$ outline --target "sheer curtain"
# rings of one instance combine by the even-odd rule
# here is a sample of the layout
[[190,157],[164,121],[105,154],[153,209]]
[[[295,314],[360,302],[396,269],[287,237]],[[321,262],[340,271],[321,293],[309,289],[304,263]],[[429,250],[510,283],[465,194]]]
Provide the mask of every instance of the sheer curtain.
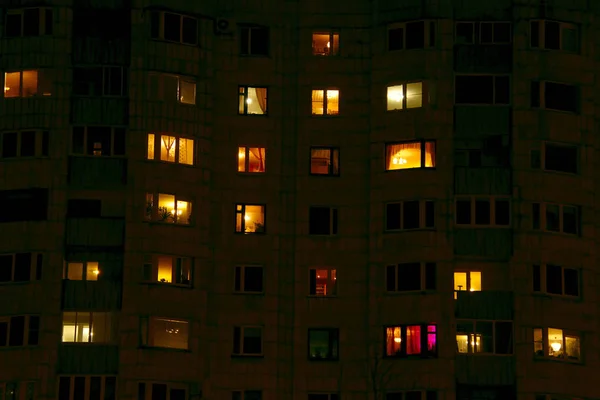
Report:
[[[411,143],[391,144],[387,145],[386,159],[387,161],[387,169],[390,170],[408,168],[414,168],[414,165],[408,163],[407,157],[402,157],[402,152],[406,150],[411,150],[420,153],[421,149],[421,142],[413,142]],[[420,165],[420,156],[419,159],[417,167],[421,166]]]
[[416,354],[421,354],[421,326],[409,326],[405,329],[407,330],[407,335],[406,353],[407,355]]
[[396,338],[401,339],[401,327],[390,327],[386,329],[386,355],[390,356],[394,356],[400,351],[401,347],[401,341],[395,341]]
[[259,105],[264,115],[267,113],[267,89],[265,88],[255,88],[256,97]]
[[425,145],[425,167],[430,168],[436,167],[435,166],[435,158],[436,146],[435,142],[426,142]]
[[258,161],[258,166],[255,167],[253,165],[249,163],[249,167],[254,167],[251,172],[264,172],[265,170],[265,149],[263,148],[250,148],[250,152],[253,157]]

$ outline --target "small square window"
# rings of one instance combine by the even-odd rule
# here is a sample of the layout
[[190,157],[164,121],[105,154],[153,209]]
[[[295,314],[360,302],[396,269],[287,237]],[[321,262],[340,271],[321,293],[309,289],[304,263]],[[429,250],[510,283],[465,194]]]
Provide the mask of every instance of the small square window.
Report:
[[258,26],[240,26],[240,54],[248,56],[269,56],[269,28]]
[[309,271],[309,295],[314,296],[333,296],[337,295],[337,273],[336,269],[324,268],[311,268]]
[[308,329],[308,354],[309,360],[314,361],[337,360],[339,357],[339,333],[338,329]]
[[236,219],[235,232],[249,234],[262,234],[266,233],[265,220],[265,205],[237,204],[236,207]]
[[263,293],[263,267],[259,266],[235,266],[234,287],[235,292],[248,293]]
[[238,90],[239,96],[239,102],[238,113],[241,115],[267,115],[268,110],[267,95],[267,87],[260,87],[240,86]]
[[309,207],[309,235],[336,235],[338,232],[338,209],[327,207]]
[[340,110],[339,107],[339,90],[335,89],[317,89],[312,91],[312,115],[338,115]]
[[233,338],[233,355],[246,356],[261,356],[263,353],[263,346],[262,327],[250,326],[243,326],[239,327],[234,327]]
[[339,154],[340,150],[338,148],[322,147],[311,147],[310,152],[311,159],[310,160],[310,171],[311,175],[338,176],[340,175]]
[[259,147],[238,147],[238,172],[253,173],[264,173],[266,170],[266,149]]
[[314,32],[312,35],[312,47],[313,55],[322,56],[335,56],[339,55],[339,33],[335,32]]

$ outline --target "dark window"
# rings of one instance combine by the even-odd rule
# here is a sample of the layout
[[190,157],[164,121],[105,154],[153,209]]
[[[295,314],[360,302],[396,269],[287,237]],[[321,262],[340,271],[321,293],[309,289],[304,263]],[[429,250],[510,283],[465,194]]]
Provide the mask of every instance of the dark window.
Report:
[[9,132],[2,134],[2,158],[8,158],[17,157],[18,153],[18,133],[14,132]]
[[571,296],[579,296],[579,273],[577,269],[564,268],[564,294]]
[[40,320],[39,316],[30,316],[29,319],[28,334],[28,338],[27,345],[38,345],[39,339],[40,324]]
[[560,266],[548,265],[546,267],[546,292],[553,294],[562,294],[562,269]]
[[111,129],[108,127],[87,127],[87,137],[86,154],[90,155],[111,156]]
[[337,209],[326,207],[310,207],[309,212],[309,235],[333,235],[337,234],[337,222],[338,218],[337,213]]
[[388,51],[402,50],[404,47],[404,27],[399,27],[397,28],[393,28],[388,30]]
[[258,327],[234,327],[234,339],[233,354],[240,355],[262,355],[262,328]]
[[540,219],[541,215],[541,208],[539,203],[533,203],[532,206],[532,228],[535,229],[540,229],[541,223]]
[[41,9],[34,8],[36,9],[25,9],[23,13],[23,36],[40,36],[40,13]]
[[544,48],[554,50],[560,50],[560,23],[551,21],[545,21],[544,26],[545,31],[545,35]]
[[456,224],[466,225],[471,224],[471,200],[456,200]]
[[402,203],[392,203],[386,205],[386,230],[397,230],[402,229],[401,219],[401,215]]
[[577,207],[569,206],[562,206],[562,216],[563,220],[562,233],[576,234],[580,233],[579,232],[578,226],[579,224],[579,220],[578,215],[579,215]]
[[[100,8],[87,9],[78,7],[73,9],[73,36],[77,38],[121,39],[128,39],[131,34],[131,10],[124,8],[120,9]],[[105,22],[110,20],[110,24]]]
[[495,354],[513,354],[513,329],[512,322],[495,322],[495,331],[494,340]]
[[403,218],[404,229],[418,229],[420,226],[420,209],[419,205],[420,205],[419,201],[407,201],[403,203],[403,213],[402,220]]
[[542,290],[541,285],[541,266],[539,265],[534,265],[533,268],[533,291],[535,292],[539,292]]
[[61,377],[60,376],[59,381],[58,400],[70,400],[70,388],[71,378],[69,377]]
[[103,94],[106,96],[121,96],[126,95],[127,83],[127,79],[126,72],[123,68],[119,67],[104,67],[104,76],[103,85],[104,83]]
[[101,217],[101,201],[92,199],[69,199],[67,205],[67,217],[72,218],[97,218]]
[[457,44],[471,44],[475,43],[475,34],[474,23],[470,22],[457,22],[455,28],[455,33],[456,37],[455,40]]
[[240,266],[235,268],[235,291],[240,292],[252,292],[257,293],[263,291],[263,268],[259,266]]
[[538,21],[532,21],[530,24],[530,45],[532,48],[536,48],[540,47],[540,35],[539,31],[540,27],[540,22]]
[[21,137],[20,155],[23,157],[30,157],[35,156],[36,151],[35,147],[36,139],[35,141],[36,135],[36,131],[25,131],[20,133]]
[[177,14],[168,13],[164,13],[164,39],[170,41],[180,42],[181,38],[181,16]]
[[544,98],[545,104],[545,108],[548,109],[563,111],[576,113],[578,111],[579,93],[577,86],[550,82],[544,82],[545,90]]
[[240,54],[245,55],[251,55],[268,56],[269,52],[269,28],[265,27],[254,27],[242,26],[240,29]]
[[7,37],[17,37],[21,36],[22,26],[22,17],[20,13],[13,14],[9,12],[6,16],[5,35]]
[[337,360],[339,357],[339,333],[338,329],[308,329],[308,356],[309,360]]
[[75,67],[73,70],[73,95],[90,96],[103,96],[103,67]]
[[546,230],[556,232],[560,232],[560,205],[546,204]]
[[154,400],[167,400],[167,394],[168,390],[166,384],[152,384],[152,394],[151,399]]
[[576,174],[578,171],[578,147],[554,145],[546,143],[545,146],[544,169],[552,171],[556,171]]
[[0,282],[11,282],[13,279],[13,254],[6,254],[4,255],[0,255]]
[[425,34],[424,36],[425,28],[425,21],[418,21],[416,22],[410,22],[406,24],[406,49],[417,49],[425,47]]
[[25,282],[31,280],[31,260],[32,256],[31,253],[19,253],[15,254],[15,258],[14,279],[12,279],[16,282]]
[[510,202],[507,200],[495,200],[495,225],[510,225]]
[[48,189],[26,189],[24,190],[16,190],[0,191],[0,222],[33,221],[47,220]]
[[4,321],[0,321],[0,347],[4,347],[7,346],[8,337],[9,323]]
[[510,81],[507,76],[463,75],[458,75],[455,81],[455,104],[510,104]]
[[15,317],[11,317],[10,325],[9,340],[8,346],[24,346],[25,328],[25,316],[17,316]]
[[409,291],[432,290],[436,290],[436,267],[435,263],[427,263],[423,265],[420,263],[405,263],[401,264],[386,266],[386,290],[391,292],[398,291]]
[[197,26],[198,24],[196,18],[183,17],[182,28],[182,43],[196,45],[198,40]]
[[491,213],[490,200],[475,200],[475,224],[480,225],[489,225],[491,221],[491,216],[490,211]]
[[43,131],[42,134],[41,153],[42,156],[48,156],[49,154],[49,132],[47,131]]

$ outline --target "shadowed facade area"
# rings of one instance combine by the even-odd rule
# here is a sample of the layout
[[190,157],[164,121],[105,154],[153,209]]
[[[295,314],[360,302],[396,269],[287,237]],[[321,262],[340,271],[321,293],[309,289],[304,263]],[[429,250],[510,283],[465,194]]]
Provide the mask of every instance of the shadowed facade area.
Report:
[[41,2],[6,0],[0,4],[0,75],[4,89],[0,101],[0,400],[600,400],[596,382],[600,364],[596,190],[598,55],[600,1],[574,0],[219,0],[48,0]]

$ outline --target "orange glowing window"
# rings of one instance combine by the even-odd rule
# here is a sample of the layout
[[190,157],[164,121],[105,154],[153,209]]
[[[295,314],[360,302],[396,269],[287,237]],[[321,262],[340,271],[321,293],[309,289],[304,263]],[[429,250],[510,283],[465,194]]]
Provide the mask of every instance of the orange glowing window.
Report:
[[410,169],[419,168],[434,168],[436,164],[436,156],[435,141],[416,141],[414,142],[386,144],[386,170]]

